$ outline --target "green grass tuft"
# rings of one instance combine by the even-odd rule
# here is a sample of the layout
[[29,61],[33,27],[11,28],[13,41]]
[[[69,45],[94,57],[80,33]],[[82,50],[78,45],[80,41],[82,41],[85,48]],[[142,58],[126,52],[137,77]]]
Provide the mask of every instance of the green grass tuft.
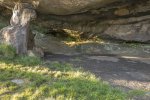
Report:
[[132,90],[128,92],[128,97],[141,96],[145,95],[146,91],[142,90]]
[[14,58],[16,53],[16,51],[12,46],[3,44],[0,44],[0,56],[8,58]]

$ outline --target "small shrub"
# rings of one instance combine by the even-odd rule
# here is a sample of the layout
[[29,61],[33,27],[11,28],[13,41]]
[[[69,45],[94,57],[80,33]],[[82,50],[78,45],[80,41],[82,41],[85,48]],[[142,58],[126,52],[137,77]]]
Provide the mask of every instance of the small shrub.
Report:
[[16,53],[15,47],[14,49],[12,46],[4,44],[0,44],[0,56],[8,58],[14,58]]

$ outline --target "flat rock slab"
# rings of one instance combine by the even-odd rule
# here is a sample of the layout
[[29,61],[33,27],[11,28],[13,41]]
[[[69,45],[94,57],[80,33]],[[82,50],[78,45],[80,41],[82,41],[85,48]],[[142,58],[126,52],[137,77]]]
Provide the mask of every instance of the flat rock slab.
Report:
[[26,82],[22,79],[14,79],[10,81],[17,84],[17,85],[21,85],[25,83]]
[[97,60],[104,61],[117,62],[119,61],[119,59],[114,57],[102,56],[92,56],[87,58],[90,58],[88,59]]
[[[48,55],[44,58],[47,60],[52,61],[58,61],[64,63],[64,62],[71,63],[75,65],[75,67],[81,67],[88,71],[92,72],[93,73],[98,77],[99,77],[103,80],[108,82],[112,85],[116,87],[120,87],[125,89],[126,90],[146,90],[150,91],[150,58],[135,57],[136,59],[130,59],[134,57],[123,57],[104,55],[78,55],[74,56],[56,55]],[[77,59],[79,60],[76,60]]]

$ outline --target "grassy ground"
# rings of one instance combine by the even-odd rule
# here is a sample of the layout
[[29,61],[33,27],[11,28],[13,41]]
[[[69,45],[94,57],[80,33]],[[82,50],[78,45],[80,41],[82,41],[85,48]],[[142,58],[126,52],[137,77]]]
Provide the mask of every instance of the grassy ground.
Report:
[[[108,84],[97,78],[92,74],[81,69],[77,69],[72,66],[74,65],[63,63],[46,61],[42,61],[41,59],[34,57],[23,56],[15,57],[15,51],[12,47],[5,45],[0,45],[0,96],[0,100],[125,100],[135,95],[139,95],[143,93],[140,91],[132,91],[128,93],[125,93],[118,89],[112,87]],[[24,81],[20,84],[12,81],[14,80],[20,80]]]
[[[88,72],[84,72],[83,70],[79,69],[74,69],[72,65],[68,64],[61,64],[57,62],[42,62],[40,59],[31,57],[17,57],[13,59],[14,60],[1,57],[0,60],[0,99],[5,100],[49,100],[53,99],[60,100],[125,100],[126,98],[126,94],[117,89],[115,89],[110,86],[97,78],[92,74]],[[24,81],[24,83],[22,84],[17,84],[12,82],[13,79],[20,79]]]

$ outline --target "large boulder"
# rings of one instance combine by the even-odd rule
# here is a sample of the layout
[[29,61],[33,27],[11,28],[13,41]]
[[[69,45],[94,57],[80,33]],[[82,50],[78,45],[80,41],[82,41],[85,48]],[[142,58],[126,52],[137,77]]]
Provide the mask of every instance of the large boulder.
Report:
[[136,41],[145,42],[150,41],[150,21],[145,21],[137,23],[136,23],[124,25],[113,25],[109,27],[102,33],[103,35],[108,37],[108,36],[112,38],[117,39],[128,41]]
[[[29,26],[30,26],[30,21],[36,17],[36,14],[34,10],[30,4],[23,4],[17,3],[19,4],[16,4],[13,10],[13,14],[10,21],[10,25],[0,30],[0,43],[4,44],[11,45],[16,49],[16,53],[19,54],[27,54],[27,51],[28,49],[33,47],[32,44],[34,45],[33,41],[31,33]],[[31,38],[32,40],[30,40]]]

